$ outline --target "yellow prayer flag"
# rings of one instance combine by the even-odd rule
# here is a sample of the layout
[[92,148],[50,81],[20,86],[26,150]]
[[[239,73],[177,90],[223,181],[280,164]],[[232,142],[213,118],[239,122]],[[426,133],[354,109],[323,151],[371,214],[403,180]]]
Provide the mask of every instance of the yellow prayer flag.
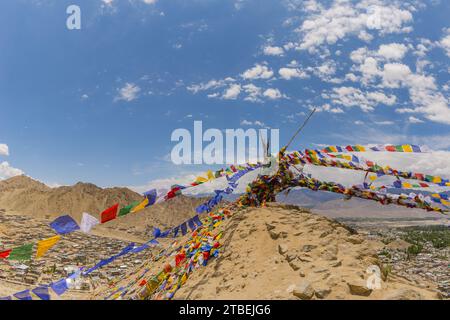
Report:
[[212,171],[210,170],[208,170],[207,175],[208,179],[211,180],[215,179],[215,177]]
[[371,175],[370,177],[369,175],[369,179],[372,181],[373,181],[377,179],[377,176],[375,175]]
[[195,182],[199,183],[203,183],[208,181],[208,179],[200,176],[198,177],[197,177]]
[[56,235],[47,239],[42,240],[37,243],[37,249],[36,258],[40,258],[42,256],[52,247],[59,241],[61,237],[60,235]]
[[366,150],[364,146],[359,145],[355,146],[358,148],[360,152],[365,152]]
[[144,199],[144,200],[131,210],[131,213],[135,213],[139,211],[144,209],[147,205],[149,203],[149,199],[147,198]]
[[184,284],[187,280],[187,276],[185,272],[181,278],[181,285],[185,285]]
[[404,152],[413,152],[411,145],[402,145],[402,148]]
[[450,205],[450,201],[445,200],[441,200],[441,203],[447,206],[449,206]]
[[404,188],[411,189],[412,187],[412,185],[410,183],[406,182],[404,182],[403,185]]
[[441,183],[442,181],[441,177],[437,176],[434,176],[432,182],[435,183]]

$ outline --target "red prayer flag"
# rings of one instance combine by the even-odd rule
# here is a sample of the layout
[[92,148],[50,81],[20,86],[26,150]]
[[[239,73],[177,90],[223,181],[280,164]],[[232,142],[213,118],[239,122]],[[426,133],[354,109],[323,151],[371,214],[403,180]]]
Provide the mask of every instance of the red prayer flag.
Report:
[[389,145],[385,147],[386,150],[390,152],[395,152],[396,150],[395,146]]
[[4,259],[8,258],[12,250],[13,249],[11,249],[1,252],[0,253],[0,259]]
[[346,146],[345,149],[351,152],[354,151],[352,147],[353,146],[348,145],[350,146]]
[[101,223],[104,223],[114,219],[117,217],[117,213],[119,204],[116,204],[111,207],[105,210],[101,213]]
[[139,286],[144,286],[148,283],[147,282],[144,278],[139,284]]

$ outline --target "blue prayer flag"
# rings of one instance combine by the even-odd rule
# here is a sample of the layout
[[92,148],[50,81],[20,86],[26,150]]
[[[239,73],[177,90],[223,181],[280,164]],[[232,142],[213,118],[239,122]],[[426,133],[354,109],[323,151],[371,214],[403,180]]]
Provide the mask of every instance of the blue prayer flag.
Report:
[[68,289],[66,279],[62,279],[50,285],[50,286],[55,293],[59,296],[66,292]]
[[64,215],[57,218],[52,222],[51,221],[50,226],[59,234],[66,234],[74,231],[80,229],[78,225],[73,218],[68,215]]
[[155,188],[144,193],[144,195],[148,200],[148,204],[145,206],[147,207],[154,204],[156,201],[157,196],[157,192]]
[[183,237],[187,232],[187,229],[186,222],[185,222],[180,226]]
[[32,300],[32,298],[30,294],[30,290],[29,289],[13,294],[13,296],[20,300]]
[[32,292],[41,299],[44,300],[50,300],[50,297],[48,287],[44,286],[42,286],[34,289],[32,289]]

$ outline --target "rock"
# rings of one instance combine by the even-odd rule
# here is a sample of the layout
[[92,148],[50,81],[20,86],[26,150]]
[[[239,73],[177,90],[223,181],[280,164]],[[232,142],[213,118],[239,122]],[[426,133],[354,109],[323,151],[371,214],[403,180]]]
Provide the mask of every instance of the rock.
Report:
[[288,250],[288,246],[285,244],[279,244],[278,247],[278,252],[282,255],[284,255]]
[[275,232],[274,230],[270,230],[269,233],[271,238],[274,240],[278,239],[280,235],[280,232]]
[[268,231],[275,229],[276,226],[272,224],[266,223],[266,227]]
[[299,272],[300,277],[305,277],[305,273],[302,271]]
[[305,280],[303,280],[296,286],[295,287],[293,291],[293,295],[303,300],[309,300],[313,297],[315,292],[313,288],[309,282]]
[[314,249],[318,247],[314,245],[304,245],[302,249],[303,252],[309,252]]
[[347,241],[353,244],[361,244],[364,240],[361,236],[357,235],[352,235],[346,238]]
[[327,286],[323,285],[319,285],[319,287],[316,287],[315,290],[315,296],[320,299],[323,299],[327,297],[331,292],[331,288],[330,288]]
[[299,260],[294,260],[290,262],[289,263],[289,264],[294,271],[295,271],[299,270],[301,266],[299,262],[297,261]]
[[317,268],[319,269],[315,269],[314,272],[317,273],[321,273],[326,272],[329,270],[326,268]]
[[298,256],[298,259],[303,262],[311,262],[315,261],[311,258],[304,255],[300,256]]
[[350,293],[354,295],[364,296],[368,296],[372,293],[372,289],[367,288],[366,283],[364,280],[360,279],[353,279],[346,282],[350,290]]
[[337,267],[342,266],[342,261],[340,260],[336,262],[330,264],[331,267]]
[[288,254],[286,255],[286,259],[289,263],[290,262],[296,259],[297,257],[297,255],[295,254]]
[[389,293],[384,298],[384,300],[421,300],[423,299],[422,295],[418,292],[412,289],[402,288]]

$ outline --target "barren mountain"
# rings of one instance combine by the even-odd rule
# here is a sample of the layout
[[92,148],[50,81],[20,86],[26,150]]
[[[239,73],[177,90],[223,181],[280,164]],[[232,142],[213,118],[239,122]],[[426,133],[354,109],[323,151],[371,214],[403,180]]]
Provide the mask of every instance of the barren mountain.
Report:
[[[123,206],[138,200],[142,200],[143,196],[127,188],[101,188],[89,183],[78,183],[72,186],[66,186],[51,188],[26,176],[17,176],[0,182],[0,207],[10,213],[29,215],[39,219],[51,220],[64,214],[69,214],[79,222],[83,211],[98,217],[103,210],[117,203]],[[162,228],[176,225],[193,216],[195,212],[195,208],[206,199],[180,196],[166,202],[152,206],[137,213],[118,218],[94,229],[94,233],[114,237],[114,231],[128,232],[142,235],[142,240],[146,240],[153,226]]]

